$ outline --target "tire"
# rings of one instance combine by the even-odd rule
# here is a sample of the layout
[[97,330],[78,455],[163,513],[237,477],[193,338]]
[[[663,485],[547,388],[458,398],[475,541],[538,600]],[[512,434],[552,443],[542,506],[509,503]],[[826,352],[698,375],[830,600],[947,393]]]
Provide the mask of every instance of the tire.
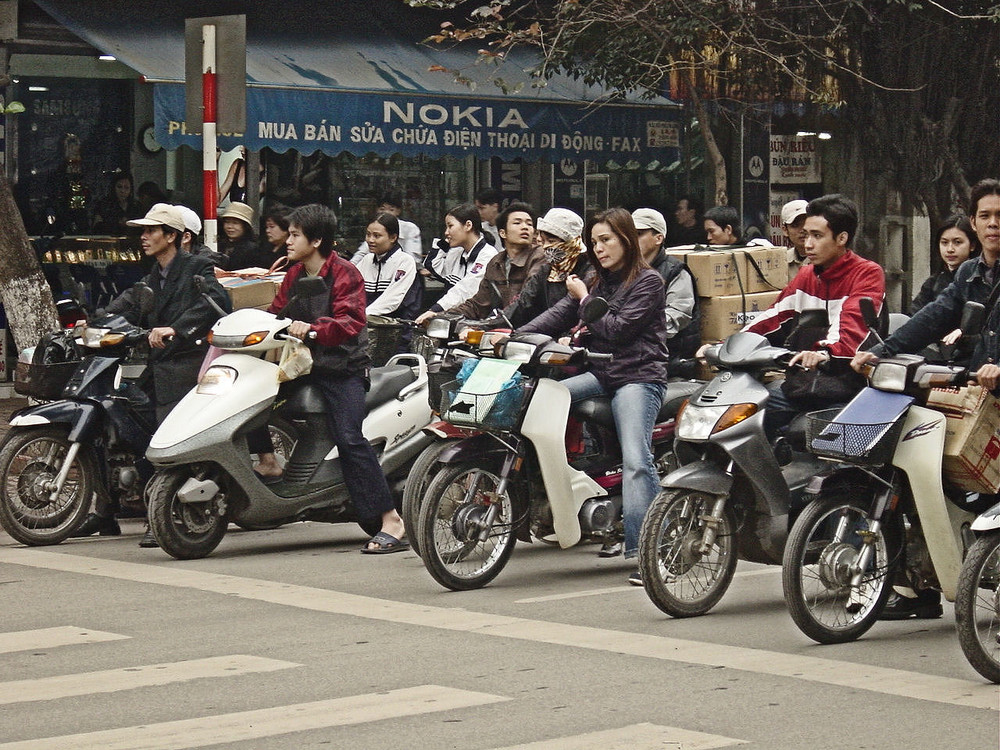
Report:
[[97,484],[97,468],[93,453],[86,446],[81,446],[58,497],[51,501],[43,485],[56,479],[71,444],[65,430],[53,427],[40,427],[27,430],[12,430],[0,449],[0,525],[17,541],[30,546],[54,545],[64,541],[79,527],[89,510]]
[[401,515],[413,551],[419,556],[420,552],[419,536],[416,532],[419,524],[419,511],[426,491],[436,471],[435,467],[438,457],[443,450],[458,441],[457,437],[452,439],[435,441],[425,449],[415,460],[407,476],[402,497]]
[[718,603],[732,581],[737,563],[737,546],[736,525],[729,503],[724,508],[713,544],[708,554],[702,554],[699,549],[706,530],[704,519],[712,510],[716,497],[702,492],[689,490],[663,490],[653,501],[645,516],[640,532],[639,547],[639,565],[646,594],[660,610],[676,618],[699,616],[708,612]]
[[[499,480],[497,466],[484,468],[471,463],[443,466],[430,482],[418,515],[418,529],[423,563],[433,578],[444,587],[454,590],[469,590],[484,587],[501,572],[512,554],[516,540],[513,521],[515,504],[509,491],[500,496],[495,495]],[[487,538],[482,542],[473,534],[486,511],[492,504],[498,508],[497,517],[489,528]],[[466,502],[465,497],[471,492],[472,497]]]
[[843,643],[857,639],[876,623],[891,593],[893,573],[901,556],[903,533],[901,516],[894,513],[886,517],[882,526],[874,536],[874,556],[857,590],[850,586],[850,568],[855,562],[862,546],[862,538],[855,532],[869,529],[868,505],[863,498],[853,499],[845,493],[819,498],[806,507],[795,522],[786,544],[782,566],[783,593],[792,618],[804,634],[822,644]]
[[1000,597],[1000,532],[979,538],[971,547],[963,564],[957,587],[955,606],[955,616],[960,645],[968,661],[978,673],[991,682],[1000,684]]
[[216,548],[226,533],[228,522],[220,492],[206,502],[182,503],[176,494],[188,479],[195,477],[198,473],[194,466],[180,466],[157,473],[150,482],[147,492],[149,507],[149,522],[154,536],[162,549],[173,557],[182,560],[204,558]]

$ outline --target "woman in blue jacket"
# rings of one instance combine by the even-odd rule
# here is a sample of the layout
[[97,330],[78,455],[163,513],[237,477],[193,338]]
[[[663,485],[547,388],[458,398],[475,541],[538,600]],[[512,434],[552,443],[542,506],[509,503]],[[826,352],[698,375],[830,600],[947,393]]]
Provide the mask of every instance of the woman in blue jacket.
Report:
[[[590,238],[588,255],[595,272],[586,283],[574,274],[566,277],[567,296],[518,331],[561,335],[578,323],[582,306],[590,296],[601,296],[609,302],[609,310],[605,316],[587,325],[586,345],[591,351],[614,354],[612,361],[593,362],[588,371],[561,381],[570,391],[573,402],[599,395],[609,395],[623,457],[623,505],[626,558],[637,557],[639,531],[646,511],[659,490],[659,479],[654,465],[651,438],[666,386],[668,358],[664,309],[664,286],[662,277],[642,259],[636,230],[629,212],[621,208],[613,208],[594,216],[584,236]],[[641,577],[637,571],[628,577],[631,584],[642,585]]]

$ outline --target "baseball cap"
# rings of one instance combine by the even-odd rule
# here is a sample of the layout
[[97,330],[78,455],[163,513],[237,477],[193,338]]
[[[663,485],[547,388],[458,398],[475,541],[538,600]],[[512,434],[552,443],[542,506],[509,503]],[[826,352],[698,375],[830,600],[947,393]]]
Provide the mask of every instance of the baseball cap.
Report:
[[195,211],[185,206],[175,204],[174,206],[180,213],[183,219],[185,229],[195,235],[199,234],[202,228],[202,223],[199,217]]
[[791,201],[785,204],[781,210],[781,221],[782,225],[787,225],[793,223],[798,217],[806,214],[807,210],[808,202],[800,199]]
[[652,230],[657,234],[666,235],[667,228],[665,219],[662,213],[650,208],[639,208],[632,213],[632,217],[634,225],[637,230],[647,229]]
[[185,223],[182,215],[176,206],[164,203],[157,203],[152,206],[144,217],[127,221],[126,224],[133,227],[154,226],[164,225],[172,228],[182,233],[185,228]]
[[552,208],[536,222],[536,229],[554,236],[565,242],[581,236],[584,226],[584,221],[580,216],[571,210],[564,208]]

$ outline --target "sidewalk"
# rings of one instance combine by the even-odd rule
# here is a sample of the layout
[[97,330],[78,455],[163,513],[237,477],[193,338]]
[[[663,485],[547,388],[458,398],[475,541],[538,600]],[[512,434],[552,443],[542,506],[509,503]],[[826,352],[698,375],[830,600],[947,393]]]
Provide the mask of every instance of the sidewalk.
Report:
[[15,411],[27,405],[27,399],[20,396],[16,396],[11,398],[4,398],[0,399],[0,440],[6,435],[9,424],[10,415]]

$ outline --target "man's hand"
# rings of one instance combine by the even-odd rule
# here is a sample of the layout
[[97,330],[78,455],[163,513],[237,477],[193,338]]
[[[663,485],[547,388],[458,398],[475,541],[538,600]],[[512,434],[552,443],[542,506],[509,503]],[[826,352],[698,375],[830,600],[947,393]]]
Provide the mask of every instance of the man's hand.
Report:
[[983,364],[975,374],[975,377],[979,384],[988,390],[994,390],[1000,382],[1000,366],[993,364]]
[[437,316],[436,312],[432,310],[428,310],[418,316],[415,321],[418,324],[422,324],[431,319]]
[[869,351],[857,351],[850,364],[851,368],[855,371],[863,374],[863,370],[866,365],[870,363],[874,363],[878,361],[878,357]]
[[962,332],[961,328],[958,328],[943,336],[940,342],[946,345],[952,345],[956,343],[962,336]]
[[710,343],[705,343],[699,347],[695,354],[695,358],[699,361],[705,363],[705,354],[710,347],[716,346],[716,344]]
[[296,338],[304,342],[312,329],[311,324],[303,321],[293,321],[286,330],[287,334]]
[[156,327],[151,330],[148,336],[149,344],[151,348],[162,349],[166,347],[167,339],[176,335],[176,331],[171,327]]
[[810,350],[808,351],[801,351],[794,355],[789,361],[789,367],[800,366],[806,370],[812,370],[831,360],[830,354],[824,350],[814,351]]

